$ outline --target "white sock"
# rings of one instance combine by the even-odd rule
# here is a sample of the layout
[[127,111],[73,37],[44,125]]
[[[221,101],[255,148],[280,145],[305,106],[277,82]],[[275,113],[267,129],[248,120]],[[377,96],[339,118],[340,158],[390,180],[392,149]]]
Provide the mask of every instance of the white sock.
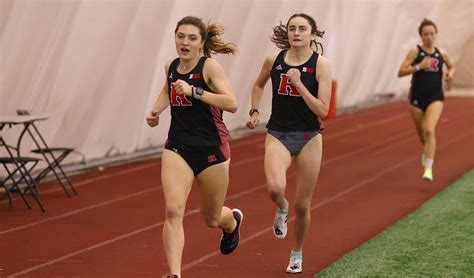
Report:
[[291,253],[291,257],[295,257],[301,259],[302,259],[302,251],[298,252],[292,250]]
[[433,163],[434,163],[434,159],[430,159],[429,158],[425,159],[425,169],[432,169]]

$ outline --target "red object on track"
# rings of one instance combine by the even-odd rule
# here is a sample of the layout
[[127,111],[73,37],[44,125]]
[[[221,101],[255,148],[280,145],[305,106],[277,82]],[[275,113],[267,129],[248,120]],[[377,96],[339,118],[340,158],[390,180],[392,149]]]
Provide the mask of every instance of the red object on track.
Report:
[[332,81],[331,90],[331,96],[329,109],[328,114],[326,118],[327,121],[336,117],[336,100],[337,84],[336,80],[334,80]]

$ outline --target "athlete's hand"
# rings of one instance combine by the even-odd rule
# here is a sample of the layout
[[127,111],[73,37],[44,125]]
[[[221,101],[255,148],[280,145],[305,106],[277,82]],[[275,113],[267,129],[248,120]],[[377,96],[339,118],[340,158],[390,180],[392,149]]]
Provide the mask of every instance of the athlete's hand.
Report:
[[179,79],[173,83],[172,84],[177,94],[183,94],[187,96],[192,96],[192,87],[186,82],[182,80]]
[[446,90],[449,91],[451,89],[452,85],[452,77],[450,73],[447,73],[445,77]]
[[451,82],[452,81],[452,77],[450,73],[447,73],[445,77],[445,79],[447,82]]
[[253,129],[258,126],[259,122],[260,122],[259,117],[259,112],[254,112],[251,116],[249,121],[247,123],[247,127],[251,129]]
[[150,127],[154,127],[158,125],[159,123],[159,114],[156,112],[152,110],[149,114],[146,119],[147,123]]
[[431,65],[431,58],[428,56],[427,56],[419,63],[419,67],[422,69],[426,69],[430,67]]
[[301,82],[301,79],[300,81],[301,74],[299,70],[295,68],[290,68],[292,69],[288,70],[287,75],[290,79],[292,84],[296,85],[297,84]]

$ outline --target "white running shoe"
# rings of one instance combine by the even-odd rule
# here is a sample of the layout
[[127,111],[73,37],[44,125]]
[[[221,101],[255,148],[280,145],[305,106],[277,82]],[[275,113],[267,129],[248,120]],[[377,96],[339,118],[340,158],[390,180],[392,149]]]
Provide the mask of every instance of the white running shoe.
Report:
[[287,273],[301,273],[302,271],[302,257],[301,253],[296,253],[292,252],[290,256],[290,260],[286,270]]
[[424,170],[423,179],[431,181],[433,181],[433,176],[432,169],[426,169]]
[[273,230],[274,235],[279,239],[283,239],[286,237],[287,233],[288,210],[288,208],[286,211],[282,211],[278,208],[277,210],[274,221]]

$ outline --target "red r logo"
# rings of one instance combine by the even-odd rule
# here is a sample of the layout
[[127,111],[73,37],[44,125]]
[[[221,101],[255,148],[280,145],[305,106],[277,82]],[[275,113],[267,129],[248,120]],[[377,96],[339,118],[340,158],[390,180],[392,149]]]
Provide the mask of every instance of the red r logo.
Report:
[[175,90],[173,85],[172,84],[171,93],[171,102],[172,106],[192,106],[192,102],[188,100],[184,94],[177,94]]
[[432,71],[437,72],[439,69],[439,60],[435,58],[432,58],[431,60],[431,64],[429,70]]
[[280,83],[279,87],[278,94],[283,95],[288,95],[297,97],[301,97],[301,95],[296,88],[291,82],[287,75],[282,73],[280,76]]

